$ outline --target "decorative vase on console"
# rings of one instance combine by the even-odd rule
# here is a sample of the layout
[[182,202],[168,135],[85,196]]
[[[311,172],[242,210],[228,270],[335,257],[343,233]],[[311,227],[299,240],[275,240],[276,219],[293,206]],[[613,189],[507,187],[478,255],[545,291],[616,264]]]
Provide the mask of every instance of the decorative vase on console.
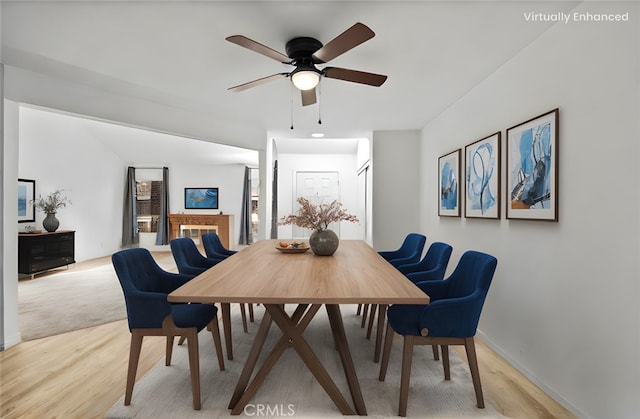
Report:
[[47,232],[55,232],[58,228],[60,223],[56,216],[57,211],[59,208],[66,207],[67,204],[71,204],[71,202],[67,197],[62,194],[62,190],[57,190],[44,198],[41,195],[37,200],[31,201],[35,208],[42,211],[47,215],[43,221],[43,226]]
[[43,221],[43,226],[47,232],[54,232],[58,229],[59,225],[59,220],[55,217],[56,213],[47,213],[46,216]]
[[293,224],[299,227],[306,228],[314,230],[309,239],[309,246],[315,255],[322,256],[330,256],[334,254],[339,245],[339,239],[335,232],[327,228],[330,223],[343,221],[354,222],[359,222],[356,216],[348,213],[342,208],[342,204],[335,200],[328,204],[313,205],[306,198],[300,197],[296,199],[300,206],[296,214],[289,215],[281,219],[279,223],[281,225]]

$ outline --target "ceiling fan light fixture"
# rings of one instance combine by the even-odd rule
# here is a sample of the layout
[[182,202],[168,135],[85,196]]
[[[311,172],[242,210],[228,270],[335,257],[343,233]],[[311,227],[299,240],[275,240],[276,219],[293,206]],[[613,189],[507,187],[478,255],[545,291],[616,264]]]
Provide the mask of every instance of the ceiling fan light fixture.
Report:
[[301,90],[307,90],[314,89],[318,84],[320,80],[320,75],[317,71],[309,69],[303,69],[294,71],[291,75],[291,80],[295,87]]

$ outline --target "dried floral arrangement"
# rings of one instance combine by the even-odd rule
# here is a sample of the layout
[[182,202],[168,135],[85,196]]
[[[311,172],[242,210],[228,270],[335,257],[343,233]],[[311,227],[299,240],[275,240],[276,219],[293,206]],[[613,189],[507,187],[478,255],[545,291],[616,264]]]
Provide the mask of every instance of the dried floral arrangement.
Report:
[[347,213],[343,208],[341,203],[335,200],[328,204],[321,204],[317,205],[311,204],[306,198],[300,197],[296,199],[300,206],[296,214],[289,215],[281,218],[279,225],[286,225],[293,224],[299,227],[306,228],[318,231],[322,231],[327,229],[329,224],[336,222],[345,221],[354,223],[359,221],[355,215]]
[[34,206],[36,208],[42,211],[47,214],[51,214],[56,213],[58,209],[62,207],[66,207],[67,204],[71,204],[71,201],[63,194],[63,190],[56,190],[45,198],[40,195],[38,199],[31,202]]

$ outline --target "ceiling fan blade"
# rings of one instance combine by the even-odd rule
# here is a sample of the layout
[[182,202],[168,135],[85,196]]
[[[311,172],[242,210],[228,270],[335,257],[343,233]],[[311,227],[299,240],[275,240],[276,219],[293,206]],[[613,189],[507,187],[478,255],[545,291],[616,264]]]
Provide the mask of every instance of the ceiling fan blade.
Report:
[[234,35],[226,38],[225,39],[230,42],[238,45],[263,55],[273,59],[279,62],[289,64],[293,61],[289,57],[273,49],[255,41],[248,38],[242,35]]
[[279,73],[269,76],[258,79],[242,84],[228,88],[231,91],[238,92],[254,87],[261,85],[280,78],[287,77],[290,73]]
[[313,89],[305,90],[301,90],[301,94],[302,104],[304,106],[312,105],[316,103],[316,90],[314,87]]
[[313,57],[321,62],[327,62],[335,58],[375,36],[375,34],[369,27],[359,22],[348,29],[330,41],[314,53]]
[[328,67],[323,70],[323,74],[325,77],[363,84],[379,87],[387,80],[387,76],[383,75],[336,67]]

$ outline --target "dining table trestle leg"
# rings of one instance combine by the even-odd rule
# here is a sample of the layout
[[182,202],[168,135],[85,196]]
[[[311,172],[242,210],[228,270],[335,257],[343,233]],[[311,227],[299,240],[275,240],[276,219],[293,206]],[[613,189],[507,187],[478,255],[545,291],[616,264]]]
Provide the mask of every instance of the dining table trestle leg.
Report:
[[[268,374],[276,363],[279,358],[290,345],[289,336],[283,335],[277,343],[249,384],[245,381],[243,391],[238,396],[236,400],[232,400],[233,406],[230,404],[229,408],[232,408],[232,415],[239,415],[252,398],[256,393]],[[297,323],[299,328],[303,331],[308,325],[318,310],[320,306],[313,306],[310,310],[305,313],[307,306],[300,304],[291,317],[293,321]],[[253,364],[255,367],[255,360]]]
[[228,407],[230,409],[234,409],[237,405],[245,390],[250,379],[268,334],[272,321],[271,316],[266,311],[255,337],[247,359],[240,376]]
[[226,349],[227,353],[227,360],[233,360],[232,332],[231,331],[231,324],[230,303],[222,303],[221,306],[223,327],[224,331]]
[[344,370],[356,411],[358,415],[367,415],[366,407],[353,362],[345,332],[339,305],[334,305],[326,304],[326,308],[332,331],[337,348],[340,355]]
[[[258,389],[270,371],[287,347],[293,347],[307,367],[343,415],[354,415],[355,411],[342,394],[302,334],[321,306],[313,303],[307,312],[308,305],[304,304],[299,305],[293,315],[289,316],[286,312],[284,306],[279,304],[265,304],[265,317],[270,317],[269,324],[272,320],[282,331],[283,335],[274,348],[250,384],[247,386],[266,337],[266,329],[263,338],[257,336],[231,402],[229,406],[232,410],[231,415],[239,415]],[[349,350],[339,309],[336,305],[327,307],[327,311],[354,402],[359,414],[366,414],[366,410]],[[264,318],[260,330],[266,324]]]

